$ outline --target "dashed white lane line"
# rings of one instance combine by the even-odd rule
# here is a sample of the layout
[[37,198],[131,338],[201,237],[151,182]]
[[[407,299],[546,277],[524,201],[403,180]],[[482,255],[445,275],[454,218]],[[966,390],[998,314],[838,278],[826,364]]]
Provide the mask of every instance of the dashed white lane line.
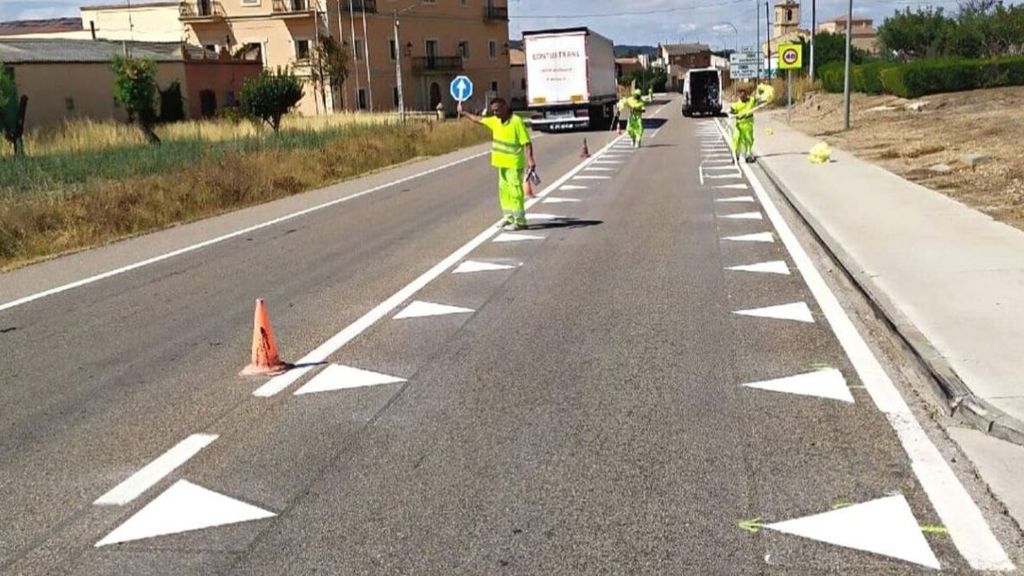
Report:
[[[877,407],[886,415],[911,461],[913,470],[960,553],[974,570],[1011,571],[1016,568],[994,535],[980,510],[916,419],[898,390],[850,319],[749,165],[742,168],[762,205],[836,336]],[[724,128],[716,122],[723,138],[728,138]]]
[[319,211],[426,176],[440,172],[475,159],[488,155],[488,151],[476,154],[406,177],[402,178],[353,194],[292,213],[211,239],[109,271],[20,298],[0,305],[0,312],[20,306],[47,297],[55,295],[91,284],[202,249],[269,227]]
[[578,203],[582,201],[580,199],[572,198],[550,197],[543,200],[543,203],[550,204],[573,203]]
[[[471,240],[351,324],[300,359],[297,364],[301,366],[271,379],[252,393],[258,397],[273,397],[297,382],[325,361],[334,353],[406,302],[423,288],[467,257],[470,253],[491,239],[499,232],[496,227],[501,221],[496,221]],[[590,158],[579,163],[540,193],[525,204],[528,209],[565,184],[590,164]],[[598,154],[605,152],[622,138],[618,137],[605,146]]]
[[581,190],[585,190],[590,189],[586,186],[578,185],[564,185],[559,188],[559,190],[570,191]]
[[586,175],[582,176],[577,176],[573,177],[573,180],[607,180],[612,178],[610,176],[592,175]]
[[162,455],[142,468],[111,490],[96,500],[94,505],[124,505],[130,502],[158,483],[173,471],[185,463],[218,438],[218,435],[204,434],[193,434],[180,442]]
[[736,197],[732,197],[715,200],[715,202],[720,203],[754,203],[757,201],[751,196],[740,196]]
[[722,218],[726,219],[735,220],[746,220],[759,221],[763,219],[763,218],[760,212],[750,212],[746,213],[734,214],[722,216]]

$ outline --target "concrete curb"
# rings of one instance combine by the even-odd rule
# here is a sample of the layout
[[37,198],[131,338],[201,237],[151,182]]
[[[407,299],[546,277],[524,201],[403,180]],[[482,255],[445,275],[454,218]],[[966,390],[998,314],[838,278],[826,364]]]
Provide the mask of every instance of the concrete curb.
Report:
[[945,406],[947,415],[957,417],[990,436],[1024,447],[1024,422],[1000,410],[984,399],[976,396],[924,335],[903,315],[885,292],[863,270],[856,261],[809,210],[782,184],[780,180],[766,164],[759,162],[758,166],[804,222],[832,257],[865,295],[875,309],[914,353],[933,377],[932,389],[936,396]]

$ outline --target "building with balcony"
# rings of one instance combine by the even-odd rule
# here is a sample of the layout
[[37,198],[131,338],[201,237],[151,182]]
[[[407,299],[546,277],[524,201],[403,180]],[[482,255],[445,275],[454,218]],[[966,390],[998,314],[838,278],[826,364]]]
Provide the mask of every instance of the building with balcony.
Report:
[[[877,31],[873,25],[873,20],[869,18],[859,18],[855,17],[852,21],[851,32],[851,41],[852,45],[872,53],[878,53],[879,49],[877,37]],[[817,33],[845,35],[847,26],[847,16],[840,16],[836,18],[822,23],[818,27]]]
[[0,23],[0,39],[87,39],[142,42],[178,43],[184,39],[185,28],[178,19],[179,5],[177,1],[135,1],[131,3],[88,5],[80,7],[80,17],[17,21]]
[[[434,110],[439,102],[454,111],[447,87],[454,76],[466,73],[474,82],[477,92],[471,105],[482,105],[487,95],[506,94],[510,90],[507,5],[491,0],[184,0],[179,6],[180,20],[186,28],[186,40],[215,52],[224,49],[233,54],[259,55],[267,68],[289,67],[306,80],[306,94],[299,106],[300,113],[314,114],[343,110],[394,110],[397,106],[398,96],[396,64],[400,65],[405,106],[411,110]],[[346,48],[348,55],[348,77],[341,89],[319,89],[311,83],[310,58],[319,40],[330,35]],[[397,18],[399,33],[397,46],[393,37]]]

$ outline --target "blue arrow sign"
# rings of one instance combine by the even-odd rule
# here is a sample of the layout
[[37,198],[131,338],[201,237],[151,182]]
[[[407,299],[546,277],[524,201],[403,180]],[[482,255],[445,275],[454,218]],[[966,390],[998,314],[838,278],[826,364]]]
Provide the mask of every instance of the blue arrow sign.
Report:
[[472,97],[474,89],[472,81],[466,76],[460,75],[453,79],[450,86],[450,94],[457,102],[464,102],[468,100]]

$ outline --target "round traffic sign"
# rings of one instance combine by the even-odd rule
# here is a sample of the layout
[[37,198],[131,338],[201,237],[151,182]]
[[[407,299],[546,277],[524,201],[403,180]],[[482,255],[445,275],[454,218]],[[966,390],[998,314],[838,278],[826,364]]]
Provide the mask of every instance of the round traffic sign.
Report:
[[799,61],[800,57],[798,50],[790,48],[784,51],[782,55],[782,59],[786,64],[793,65]]

